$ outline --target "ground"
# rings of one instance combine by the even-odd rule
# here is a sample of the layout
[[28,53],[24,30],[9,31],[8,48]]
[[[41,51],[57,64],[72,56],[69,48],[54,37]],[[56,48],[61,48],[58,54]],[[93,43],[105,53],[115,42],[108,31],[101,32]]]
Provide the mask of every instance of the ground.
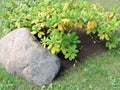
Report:
[[105,41],[102,41],[98,39],[96,35],[91,35],[93,34],[87,35],[85,31],[85,30],[78,29],[74,29],[74,30],[77,34],[79,36],[79,40],[81,40],[81,42],[82,43],[78,44],[78,49],[79,51],[77,55],[76,59],[70,62],[69,60],[64,58],[64,57],[61,53],[59,54],[58,55],[61,60],[61,72],[67,69],[68,69],[73,66],[78,62],[82,61],[91,56],[105,51],[108,50],[105,45]]
[[[24,79],[10,74],[5,71],[3,67],[0,66],[0,90],[120,90],[120,47],[116,48],[117,49],[107,50],[106,52],[106,49],[104,45],[104,42],[99,42],[98,38],[96,43],[94,45],[93,41],[95,40],[91,40],[90,36],[81,36],[85,34],[83,33],[80,37],[83,43],[84,40],[84,43],[92,43],[90,44],[86,44],[86,47],[84,44],[84,47],[80,46],[79,47],[79,48],[83,54],[79,53],[77,59],[75,59],[79,61],[83,60],[82,62],[78,62],[78,63],[74,65],[74,62],[69,63],[69,65],[67,61],[65,61],[62,63],[64,72],[59,73],[59,77],[56,78],[52,83],[47,86],[44,86],[40,87],[29,83],[25,80]],[[106,9],[109,9],[111,7],[115,6],[119,7],[120,5],[119,0],[86,0],[89,1],[91,3],[99,3],[103,5]],[[3,35],[0,29],[0,36]],[[88,48],[90,49],[85,49],[85,47]],[[67,65],[66,67],[63,65]],[[100,43],[102,44],[97,44]],[[6,0],[2,0],[4,1]],[[90,47],[91,45],[91,49]],[[120,10],[119,11],[120,13]],[[98,49],[95,49],[96,48]],[[91,57],[88,57],[89,56]],[[73,66],[75,67],[72,67]]]

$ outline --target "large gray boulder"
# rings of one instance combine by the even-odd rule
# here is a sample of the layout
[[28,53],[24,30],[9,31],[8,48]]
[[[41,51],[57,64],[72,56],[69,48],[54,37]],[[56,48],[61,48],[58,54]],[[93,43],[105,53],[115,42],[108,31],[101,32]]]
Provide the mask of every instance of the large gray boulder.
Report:
[[22,28],[14,30],[0,40],[0,63],[5,67],[8,72],[24,77],[25,79],[38,85],[40,85],[49,84],[55,77],[59,70],[60,66],[60,62],[59,58],[55,55],[53,55],[39,43],[38,42],[35,37],[30,34],[30,30],[26,28]]

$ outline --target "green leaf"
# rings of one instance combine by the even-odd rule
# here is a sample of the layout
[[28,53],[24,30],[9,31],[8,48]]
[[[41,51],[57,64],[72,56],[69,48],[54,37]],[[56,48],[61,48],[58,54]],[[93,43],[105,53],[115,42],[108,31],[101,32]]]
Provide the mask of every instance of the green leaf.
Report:
[[69,6],[69,2],[68,2],[64,4],[63,11],[65,11]]
[[72,53],[74,54],[71,54],[71,56],[69,58],[70,61],[74,59],[75,59],[76,55],[77,54]]
[[7,0],[6,3],[2,4],[2,7],[5,8],[0,14],[0,22],[1,30],[3,29],[2,33],[6,34],[12,30],[16,28],[22,27],[26,27],[30,28],[31,32],[32,35],[36,34],[35,37],[37,34],[37,38],[40,38],[40,43],[45,47],[50,50],[52,54],[55,54],[61,52],[65,55],[64,56],[70,60],[72,60],[76,58],[78,52],[77,48],[77,44],[81,43],[80,42],[79,38],[72,28],[79,28],[78,33],[80,29],[85,29],[87,34],[93,34],[97,35],[99,39],[104,40],[105,40],[106,44],[106,46],[110,48],[110,49],[113,48],[117,47],[119,40],[120,40],[116,34],[116,30],[117,32],[119,25],[120,27],[120,15],[118,15],[115,8],[110,11],[108,11],[104,10],[104,8],[98,5],[92,5],[88,3],[83,0],[78,2],[72,2],[75,0],[71,0],[67,2],[66,3],[59,0],[61,2],[56,2],[56,0],[42,0],[42,2],[39,0],[34,1],[34,0],[29,1],[29,0],[16,1],[12,0]]
[[68,53],[64,55],[66,56],[65,57],[66,59],[69,58],[70,54]]
[[66,54],[66,50],[67,49],[63,48],[61,49],[63,54],[65,55]]
[[109,34],[105,34],[105,39],[108,40],[110,39],[108,35]]

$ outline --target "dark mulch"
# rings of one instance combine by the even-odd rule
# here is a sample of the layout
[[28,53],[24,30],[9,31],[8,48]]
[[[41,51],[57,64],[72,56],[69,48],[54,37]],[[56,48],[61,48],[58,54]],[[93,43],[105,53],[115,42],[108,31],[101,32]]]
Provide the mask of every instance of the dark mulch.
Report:
[[64,57],[61,53],[57,55],[60,57],[61,61],[61,67],[60,72],[62,72],[70,68],[71,67],[72,67],[78,62],[84,61],[86,58],[91,56],[105,51],[108,50],[105,46],[105,41],[100,41],[97,37],[96,35],[91,35],[93,34],[87,35],[85,31],[86,30],[74,29],[74,31],[76,31],[79,36],[79,38],[81,41],[81,42],[78,46],[79,53],[78,54],[75,60],[71,61],[68,60],[64,58]]

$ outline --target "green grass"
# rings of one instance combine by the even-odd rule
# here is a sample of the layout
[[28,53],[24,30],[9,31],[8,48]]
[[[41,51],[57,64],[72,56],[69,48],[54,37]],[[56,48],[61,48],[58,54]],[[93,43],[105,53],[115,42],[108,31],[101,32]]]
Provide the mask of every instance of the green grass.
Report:
[[[3,11],[2,5],[4,2],[4,0],[1,0],[0,3],[0,15]],[[4,37],[3,31],[0,25],[0,37],[1,39],[3,35]],[[1,15],[0,18],[1,19],[2,19]],[[1,21],[0,24],[1,25],[2,25]]]
[[[91,3],[98,3],[105,7],[105,9],[108,9],[112,7],[119,7],[120,5],[119,0],[85,0]],[[120,10],[119,9],[119,11],[120,11]]]
[[[59,74],[61,75],[49,85],[40,87],[33,84],[29,83],[25,80],[24,79],[17,76],[12,75],[6,72],[2,66],[0,66],[0,90],[120,90],[120,48],[115,49],[111,50],[110,50],[106,52],[87,58],[84,62],[78,63],[77,62],[76,67],[70,68],[72,69],[67,70],[63,73]],[[90,3],[96,2],[101,4],[107,9],[108,9],[113,6],[115,6],[119,7],[120,5],[119,0],[91,0],[91,2]],[[3,35],[0,29],[0,37]]]
[[46,87],[45,86],[41,87],[31,84],[28,83],[28,82],[21,78],[7,73],[5,71],[1,66],[0,71],[0,90],[47,90],[45,89],[50,90],[120,90],[120,54],[120,50],[118,50],[114,49],[114,50],[109,51],[101,54],[90,57],[83,62],[81,63],[76,64],[76,67],[70,69],[65,71],[64,73],[61,73],[60,77],[59,77],[51,83],[51,84]]

